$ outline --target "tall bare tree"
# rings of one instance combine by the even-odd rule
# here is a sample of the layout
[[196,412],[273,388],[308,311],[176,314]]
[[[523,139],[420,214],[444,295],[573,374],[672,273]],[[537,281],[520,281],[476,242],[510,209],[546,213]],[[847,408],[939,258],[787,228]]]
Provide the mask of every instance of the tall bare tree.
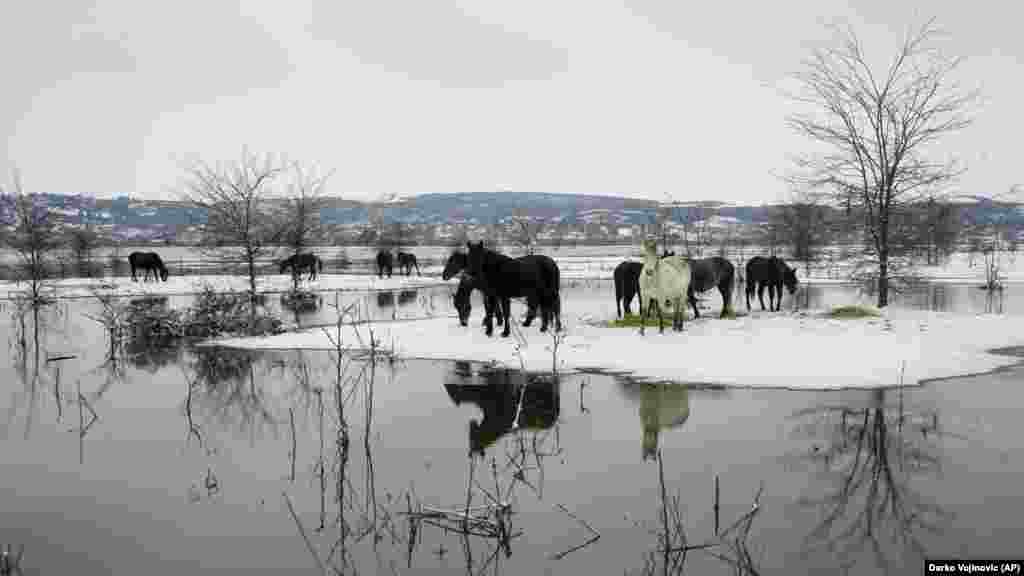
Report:
[[[321,219],[321,210],[326,204],[323,190],[332,172],[321,176],[315,169],[303,167],[299,162],[293,162],[289,168],[285,186],[285,202],[281,225],[281,239],[293,255],[297,255],[316,241],[322,234],[324,230]],[[297,268],[292,267],[293,290],[298,291],[299,274]]]
[[0,213],[5,224],[13,228],[5,237],[5,243],[16,252],[19,260],[18,267],[18,279],[27,283],[27,298],[34,309],[47,302],[43,292],[50,273],[50,264],[55,252],[61,244],[61,239],[56,229],[56,222],[51,216],[46,195],[24,192],[19,173],[15,170],[13,176],[13,191],[9,192],[0,187]]
[[282,229],[269,210],[268,201],[272,193],[272,186],[283,173],[284,166],[269,154],[262,158],[244,149],[238,161],[211,165],[201,161],[188,169],[183,196],[191,203],[206,210],[208,219],[202,226],[202,249],[240,258],[247,264],[250,301],[256,303],[256,261],[272,253],[281,236]]
[[906,37],[891,64],[883,70],[873,69],[853,28],[837,29],[837,46],[815,50],[795,78],[800,87],[790,98],[809,109],[787,117],[791,128],[829,151],[797,158],[792,181],[803,188],[829,191],[834,202],[859,215],[870,239],[872,266],[876,271],[878,307],[888,305],[891,245],[890,230],[893,215],[901,206],[930,194],[938,194],[963,171],[955,161],[942,162],[926,159],[926,150],[947,135],[970,126],[972,105],[977,101],[978,93],[961,88],[952,78],[962,59],[947,57],[938,48],[939,32],[931,20]]
[[776,221],[774,229],[778,234],[783,244],[788,248],[793,259],[804,263],[805,271],[809,276],[811,265],[819,260],[823,250],[830,240],[826,207],[819,203],[815,196],[803,194],[796,197],[791,203],[781,206],[773,215]]

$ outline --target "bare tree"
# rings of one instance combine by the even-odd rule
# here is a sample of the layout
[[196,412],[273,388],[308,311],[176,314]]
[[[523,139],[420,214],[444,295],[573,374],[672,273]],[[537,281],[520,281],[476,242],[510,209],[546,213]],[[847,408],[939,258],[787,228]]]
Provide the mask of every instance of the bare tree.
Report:
[[199,162],[188,170],[184,193],[186,200],[207,211],[207,220],[202,226],[202,249],[216,253],[222,253],[241,258],[247,265],[250,301],[255,304],[257,298],[256,285],[256,261],[274,252],[274,246],[281,236],[282,229],[269,211],[268,200],[273,182],[283,173],[283,166],[269,154],[262,159],[244,149],[239,161],[215,165]]
[[991,292],[1002,288],[1004,259],[1009,251],[1008,239],[1011,235],[1015,238],[1016,234],[1009,226],[1011,218],[1016,215],[1020,199],[1024,192],[1024,188],[1019,185],[1013,185],[1007,193],[995,197],[991,204],[991,208],[985,220],[978,227],[977,234],[974,238],[980,246],[980,250],[984,257],[985,270],[985,288]]
[[790,203],[779,208],[773,215],[775,221],[773,230],[778,234],[782,244],[788,248],[793,259],[804,263],[805,271],[809,276],[811,265],[819,260],[825,247],[830,243],[827,209],[812,195],[800,194]]
[[924,251],[926,265],[938,265],[941,259],[949,256],[955,249],[956,243],[961,230],[958,211],[952,203],[937,201],[931,197],[919,207],[918,228],[915,240],[918,249]]
[[56,229],[56,223],[51,216],[46,196],[42,194],[24,192],[19,173],[15,170],[13,176],[13,192],[9,193],[0,186],[0,211],[4,224],[13,228],[5,237],[6,244],[15,251],[19,259],[18,270],[18,279],[27,283],[27,297],[32,307],[37,308],[48,301],[43,294],[46,280],[51,276],[49,267],[54,253],[61,244],[61,238]]
[[944,56],[934,45],[940,35],[931,20],[904,40],[892,63],[880,74],[872,68],[853,29],[837,29],[838,46],[815,50],[795,78],[801,89],[790,97],[811,110],[788,116],[788,125],[798,133],[829,149],[826,153],[796,158],[796,172],[790,179],[801,188],[829,191],[833,201],[862,216],[862,223],[868,234],[877,284],[877,305],[887,306],[890,283],[890,223],[900,206],[929,194],[936,194],[962,172],[955,161],[938,162],[925,159],[924,151],[945,136],[970,126],[969,109],[979,94],[961,89],[950,77],[962,60]]
[[533,254],[537,243],[537,238],[543,226],[542,222],[532,219],[525,208],[515,208],[512,219],[517,228],[517,233],[515,237],[516,242],[525,250],[526,254]]
[[[293,255],[297,255],[316,241],[324,231],[320,215],[321,209],[325,206],[324,187],[332,173],[321,176],[315,170],[304,168],[299,162],[294,162],[290,167],[285,189],[286,198],[282,225],[282,239]],[[298,291],[299,272],[297,267],[292,267],[293,291]]]

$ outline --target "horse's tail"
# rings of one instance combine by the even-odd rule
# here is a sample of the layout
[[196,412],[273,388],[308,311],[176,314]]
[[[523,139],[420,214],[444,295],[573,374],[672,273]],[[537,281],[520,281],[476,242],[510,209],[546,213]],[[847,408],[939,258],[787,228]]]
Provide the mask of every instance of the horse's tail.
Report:
[[623,284],[625,280],[624,275],[619,273],[619,269],[616,269],[613,275],[617,313],[617,317],[622,317],[620,302],[623,297],[624,288]]

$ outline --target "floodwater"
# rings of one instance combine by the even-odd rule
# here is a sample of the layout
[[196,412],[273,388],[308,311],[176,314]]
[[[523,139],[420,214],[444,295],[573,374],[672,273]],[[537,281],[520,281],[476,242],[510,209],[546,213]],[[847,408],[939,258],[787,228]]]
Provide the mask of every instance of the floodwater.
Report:
[[[0,332],[8,347],[0,373],[0,546],[23,552],[19,564],[23,574],[317,573],[319,563],[349,573],[662,574],[667,540],[670,573],[729,574],[736,562],[762,573],[920,573],[922,556],[1013,557],[1024,536],[1024,503],[1019,487],[1024,465],[1024,436],[1018,412],[1024,367],[903,389],[823,392],[734,389],[642,384],[612,375],[577,374],[554,378],[468,363],[334,357],[330,352],[288,351],[253,352],[214,348],[128,350],[130,361],[105,364],[105,336],[89,300],[61,301],[22,323],[13,303],[0,305]],[[1011,285],[996,302],[970,286],[944,286],[898,297],[894,305],[969,312],[1023,313],[1024,291]],[[378,320],[452,314],[449,287],[380,299],[382,293],[340,294]],[[566,281],[564,303],[610,319],[615,314],[610,282]],[[818,307],[858,301],[855,288],[812,285],[798,304]],[[325,293],[321,308],[298,314],[304,326],[331,321],[333,294]],[[475,514],[467,525],[455,512],[468,504]],[[477,329],[482,307],[477,300],[469,329]],[[717,313],[719,297],[708,295],[709,314]],[[187,297],[175,297],[168,305],[187,305]],[[679,548],[709,544],[681,555]]]

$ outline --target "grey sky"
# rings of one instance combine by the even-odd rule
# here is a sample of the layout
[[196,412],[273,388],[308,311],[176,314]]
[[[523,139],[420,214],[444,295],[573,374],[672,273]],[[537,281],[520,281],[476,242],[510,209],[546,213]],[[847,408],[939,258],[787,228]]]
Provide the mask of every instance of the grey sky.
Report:
[[964,192],[993,193],[1024,180],[1018,161],[1022,125],[1024,37],[1017,28],[1024,10],[1018,2],[984,0],[912,2],[811,0],[689,3],[676,0],[588,1],[411,0],[254,2],[101,0],[94,3],[13,0],[0,3],[0,61],[4,75],[0,99],[0,162],[5,173],[16,163],[28,190],[171,198],[188,159],[235,159],[243,145],[336,170],[329,192],[363,200],[387,193],[513,190],[618,194],[634,197],[723,200],[750,203],[782,199],[787,189],[772,175],[787,169],[787,153],[806,149],[809,143],[787,131],[780,82],[817,43],[829,38],[823,22],[853,23],[871,54],[886,62],[908,28],[934,16],[952,36],[944,48],[967,59],[960,80],[983,88],[986,99],[974,127],[947,140],[937,154],[957,153],[970,168],[958,187]]

